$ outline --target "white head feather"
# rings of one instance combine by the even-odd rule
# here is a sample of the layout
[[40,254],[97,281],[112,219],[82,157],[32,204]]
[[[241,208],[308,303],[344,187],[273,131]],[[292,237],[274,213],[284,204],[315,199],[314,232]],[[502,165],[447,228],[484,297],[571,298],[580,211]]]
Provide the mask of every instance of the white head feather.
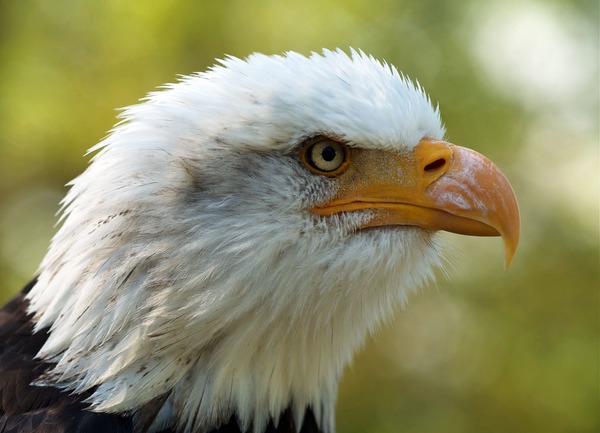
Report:
[[28,297],[39,329],[50,327],[50,335],[38,356],[56,364],[43,381],[79,392],[96,387],[89,401],[94,411],[129,412],[170,390],[161,415],[161,424],[178,423],[181,428],[204,431],[236,414],[243,427],[262,429],[270,417],[277,418],[283,409],[292,405],[299,425],[305,407],[311,406],[325,431],[333,430],[333,415],[339,375],[370,332],[431,275],[439,260],[439,247],[433,232],[411,227],[362,231],[355,229],[371,216],[367,212],[324,218],[312,215],[308,209],[334,194],[329,179],[309,173],[298,161],[298,146],[304,139],[320,134],[335,136],[354,146],[369,148],[412,148],[425,136],[441,139],[444,133],[438,113],[422,90],[391,67],[359,52],[326,51],[306,57],[293,53],[271,57],[255,54],[244,60],[229,57],[207,72],[189,76],[124,111],[122,122],[91,151],[98,151],[88,169],[75,180],[63,204],[63,222],[41,266],[38,282]]

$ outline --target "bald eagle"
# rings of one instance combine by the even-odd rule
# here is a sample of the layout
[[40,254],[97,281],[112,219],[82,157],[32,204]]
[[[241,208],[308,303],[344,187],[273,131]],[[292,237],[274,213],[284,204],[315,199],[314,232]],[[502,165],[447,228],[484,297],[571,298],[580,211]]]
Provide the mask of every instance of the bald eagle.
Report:
[[391,66],[356,50],[348,54],[338,50],[304,56],[291,52],[281,56],[252,55],[244,60],[229,56],[204,73],[188,76],[123,111],[121,122],[91,152],[95,153],[87,170],[70,183],[71,187],[62,204],[61,224],[34,279],[0,311],[0,432],[334,432],[334,405],[340,374],[367,336],[418,288],[431,279],[442,260],[438,230],[504,238],[506,266],[515,252],[519,235],[519,216],[515,196],[505,176],[488,159],[473,151],[446,142],[439,113],[423,90]]

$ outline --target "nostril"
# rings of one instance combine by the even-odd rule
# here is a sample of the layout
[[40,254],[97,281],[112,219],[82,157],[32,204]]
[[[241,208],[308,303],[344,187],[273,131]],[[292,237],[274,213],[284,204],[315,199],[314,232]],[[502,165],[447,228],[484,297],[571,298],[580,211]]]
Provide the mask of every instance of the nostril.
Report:
[[441,168],[446,164],[446,160],[444,158],[440,158],[428,164],[424,167],[424,171],[427,172],[432,172],[436,171]]

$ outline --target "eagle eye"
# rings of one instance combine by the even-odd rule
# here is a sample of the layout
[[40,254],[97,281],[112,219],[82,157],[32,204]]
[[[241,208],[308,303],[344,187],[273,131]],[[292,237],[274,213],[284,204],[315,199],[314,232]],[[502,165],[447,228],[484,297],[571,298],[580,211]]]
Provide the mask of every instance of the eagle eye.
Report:
[[302,150],[302,161],[307,168],[314,173],[332,177],[341,174],[347,167],[349,163],[349,151],[346,145],[325,137],[319,137],[319,138],[311,140],[306,144]]

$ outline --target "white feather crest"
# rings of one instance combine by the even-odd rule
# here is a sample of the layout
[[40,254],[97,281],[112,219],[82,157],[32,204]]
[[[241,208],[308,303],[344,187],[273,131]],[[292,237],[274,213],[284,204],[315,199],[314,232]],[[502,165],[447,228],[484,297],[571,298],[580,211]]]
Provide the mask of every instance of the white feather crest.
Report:
[[176,419],[186,431],[205,431],[235,413],[245,429],[259,430],[291,404],[298,422],[309,405],[326,431],[333,431],[333,415],[339,377],[356,349],[410,292],[432,277],[432,269],[439,264],[439,247],[433,233],[415,228],[354,232],[370,215],[366,213],[320,219],[307,210],[335,192],[327,179],[307,175],[298,162],[295,149],[302,140],[315,134],[331,134],[357,146],[372,148],[411,148],[424,136],[442,138],[444,132],[438,113],[420,87],[414,85],[394,69],[360,52],[327,51],[307,57],[294,53],[270,57],[255,54],[244,60],[229,57],[207,72],[188,77],[148,97],[145,103],[125,109],[122,121],[105,140],[90,150],[98,152],[89,168],[75,180],[63,204],[63,223],[42,263],[38,282],[28,297],[39,329],[50,327],[50,336],[38,356],[57,365],[42,381],[78,392],[96,387],[89,402],[95,411],[128,412],[169,391],[164,417]]

